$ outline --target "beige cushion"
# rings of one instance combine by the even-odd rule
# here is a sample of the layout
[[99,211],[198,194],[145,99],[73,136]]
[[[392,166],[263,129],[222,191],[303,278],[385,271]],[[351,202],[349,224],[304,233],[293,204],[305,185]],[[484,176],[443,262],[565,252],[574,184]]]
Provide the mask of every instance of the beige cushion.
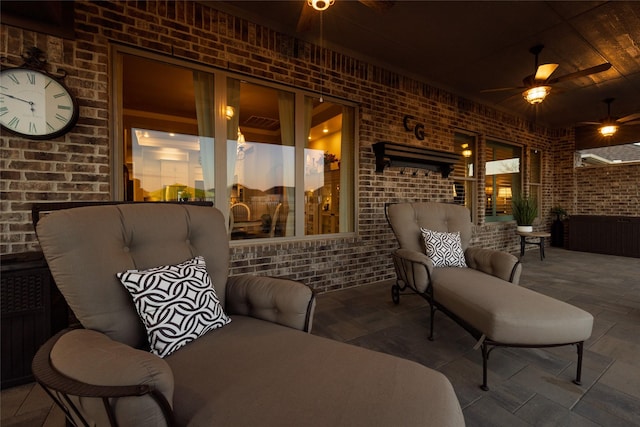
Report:
[[178,425],[184,425],[190,419],[189,426],[303,426],[307,427],[350,426],[461,426],[465,423],[453,388],[442,374],[414,362],[304,333],[293,329],[243,316],[234,316],[233,321],[223,328],[212,331],[164,359],[171,366],[175,380],[174,406]]
[[197,206],[158,204],[92,206],[53,212],[42,218],[37,227],[39,241],[57,285],[76,317],[85,328],[101,331],[113,339],[138,348],[147,347],[146,332],[136,312],[129,294],[116,277],[116,273],[132,269],[146,269],[162,265],[176,264],[199,255],[203,256],[220,302],[224,307],[229,256],[227,243],[215,244],[218,239],[226,239],[227,235],[221,213],[214,208]]
[[[124,344],[112,340],[102,333],[84,329],[77,329],[62,335],[50,353],[51,363],[59,372],[72,378],[89,384],[107,386],[127,386],[139,384],[149,385],[163,394],[170,405],[173,399],[174,381],[171,369],[164,360],[146,351],[138,350]],[[114,409],[118,425],[124,427],[155,426],[160,427],[165,425],[163,417],[154,399],[148,395],[140,397],[128,397],[117,399]],[[100,398],[80,397],[72,397],[74,403],[80,407],[84,417],[89,417],[90,425],[110,425],[104,409],[104,404]]]
[[435,300],[489,338],[497,342],[508,344],[533,345],[547,345],[571,343],[586,340],[592,334],[593,316],[588,312],[566,303],[522,287],[482,273],[470,268],[450,268],[446,267],[433,269],[433,287]]
[[469,245],[472,235],[472,227],[470,213],[466,207],[459,205],[431,202],[419,202],[415,203],[404,203],[392,204],[388,206],[387,213],[391,225],[401,248],[413,250],[419,252],[424,252],[424,245],[422,241],[420,228],[443,232],[460,232],[462,250],[466,250]]

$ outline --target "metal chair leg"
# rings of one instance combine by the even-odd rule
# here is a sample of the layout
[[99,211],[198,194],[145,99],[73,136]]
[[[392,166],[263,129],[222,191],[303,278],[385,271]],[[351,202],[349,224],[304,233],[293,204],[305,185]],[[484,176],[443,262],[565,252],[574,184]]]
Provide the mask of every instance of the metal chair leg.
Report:
[[489,390],[487,383],[487,368],[489,355],[489,351],[485,342],[481,346],[482,355],[483,359],[483,382],[480,388],[485,391]]
[[576,378],[573,382],[577,385],[581,385],[581,376],[582,366],[583,352],[584,342],[578,342],[580,343],[576,343],[578,356],[577,367]]

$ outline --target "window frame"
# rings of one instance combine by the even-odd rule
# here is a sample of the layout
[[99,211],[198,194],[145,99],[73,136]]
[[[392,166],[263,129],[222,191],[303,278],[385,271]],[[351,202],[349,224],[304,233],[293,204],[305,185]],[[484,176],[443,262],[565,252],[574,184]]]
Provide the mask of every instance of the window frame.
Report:
[[[126,163],[124,150],[125,132],[123,120],[122,76],[123,70],[122,55],[130,55],[213,74],[215,83],[214,97],[213,101],[216,108],[214,141],[227,141],[225,109],[227,101],[227,78],[233,78],[274,89],[293,93],[295,106],[294,130],[295,138],[295,214],[294,218],[295,231],[293,236],[240,240],[230,240],[230,243],[260,243],[275,240],[279,241],[290,240],[309,240],[326,239],[328,235],[347,238],[357,235],[359,228],[358,223],[359,201],[358,197],[352,198],[350,231],[327,234],[305,235],[304,198],[304,153],[306,136],[304,134],[304,96],[319,98],[319,94],[304,89],[225,70],[195,62],[155,53],[124,45],[112,44],[110,49],[111,65],[111,75],[110,84],[112,120],[110,130],[113,136],[110,143],[111,155],[110,164],[112,172],[110,181],[111,189],[111,200],[124,200],[125,194],[124,174],[120,172]],[[215,193],[214,206],[222,212],[228,224],[229,218],[229,199],[227,177],[227,144],[214,143],[215,172]],[[351,155],[353,163],[349,174],[353,184],[353,195],[359,194],[358,183],[359,164],[358,160],[359,144],[359,106],[356,102],[323,94],[325,100],[353,108],[353,151]]]
[[[543,171],[544,169],[543,164],[544,154],[543,150],[531,148],[529,151],[529,155],[530,159],[529,164],[529,197],[535,197],[538,210],[538,217],[542,216],[541,215],[542,209],[542,196],[544,176]],[[535,154],[539,156],[538,170],[539,182],[535,182],[533,179],[534,164],[533,160]]]

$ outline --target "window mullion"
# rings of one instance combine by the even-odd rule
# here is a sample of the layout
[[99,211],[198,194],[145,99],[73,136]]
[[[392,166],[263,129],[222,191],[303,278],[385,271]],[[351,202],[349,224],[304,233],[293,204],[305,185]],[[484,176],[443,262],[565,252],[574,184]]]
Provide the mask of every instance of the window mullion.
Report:
[[295,137],[295,222],[295,236],[305,236],[305,216],[304,173],[306,139],[304,122],[305,118],[304,99],[304,94],[300,92],[295,92],[295,117],[294,121]]
[[225,113],[227,100],[227,76],[222,73],[215,73],[215,79],[214,102],[216,114],[215,117],[215,143],[214,147],[215,165],[215,205],[224,214],[226,223],[228,223],[229,209],[229,193],[229,184],[227,180],[227,126]]

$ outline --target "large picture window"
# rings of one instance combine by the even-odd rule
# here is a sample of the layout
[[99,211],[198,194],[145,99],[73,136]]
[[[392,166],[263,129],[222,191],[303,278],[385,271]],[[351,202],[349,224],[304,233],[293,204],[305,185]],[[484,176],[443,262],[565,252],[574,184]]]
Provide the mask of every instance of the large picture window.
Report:
[[229,235],[232,240],[291,237],[353,232],[355,220],[354,174],[355,105],[326,97],[323,101],[301,90],[285,88],[225,72],[135,51],[129,48],[118,48],[115,53],[114,70],[118,84],[114,89],[119,138],[115,147],[114,168],[124,172],[114,178],[115,198],[134,201],[211,201],[229,218]]
[[486,147],[485,180],[485,219],[488,222],[513,220],[511,202],[513,197],[520,195],[521,187],[522,149],[521,147],[499,142],[491,141],[487,141]]

